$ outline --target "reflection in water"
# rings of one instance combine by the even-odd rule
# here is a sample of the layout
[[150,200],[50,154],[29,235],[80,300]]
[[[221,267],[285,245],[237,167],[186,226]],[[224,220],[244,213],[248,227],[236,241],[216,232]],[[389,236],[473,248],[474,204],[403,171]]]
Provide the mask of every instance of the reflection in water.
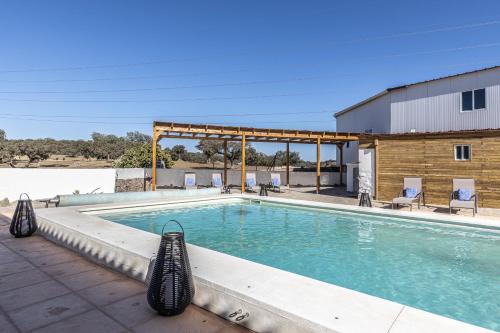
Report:
[[[357,240],[360,245],[369,245],[369,244],[374,242],[375,238],[373,231],[373,227],[372,223],[364,221],[358,221],[357,228],[358,239]],[[373,247],[369,246],[363,246],[362,249],[370,249]]]

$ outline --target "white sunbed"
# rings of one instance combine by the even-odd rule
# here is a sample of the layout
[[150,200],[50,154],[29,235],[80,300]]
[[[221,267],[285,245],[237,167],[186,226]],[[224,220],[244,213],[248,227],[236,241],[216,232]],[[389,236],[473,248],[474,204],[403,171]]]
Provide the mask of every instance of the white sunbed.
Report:
[[280,174],[278,173],[271,173],[271,183],[273,190],[273,191],[278,192],[280,193],[283,188],[284,191],[282,192],[285,192],[285,190],[289,190],[289,186],[285,185],[282,185],[281,180]]
[[194,173],[185,173],[184,182],[184,186],[186,189],[190,189],[197,188],[196,181],[196,174]]
[[246,189],[253,192],[257,192],[259,189],[259,188],[256,181],[256,174],[254,173],[247,173],[246,176]]

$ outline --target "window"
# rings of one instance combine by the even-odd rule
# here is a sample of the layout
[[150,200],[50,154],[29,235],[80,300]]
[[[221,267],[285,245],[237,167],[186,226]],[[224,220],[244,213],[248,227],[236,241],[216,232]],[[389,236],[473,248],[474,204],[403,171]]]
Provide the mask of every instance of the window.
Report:
[[350,143],[351,142],[347,141],[346,146],[346,148],[349,148],[350,147]]
[[471,160],[471,146],[467,144],[468,145],[455,145],[455,160],[460,161],[467,161]]
[[486,107],[485,94],[485,89],[477,89],[479,90],[474,90],[474,109],[483,109]]
[[483,109],[486,108],[486,95],[484,87],[483,89],[479,89],[471,91],[462,92],[462,96],[461,111],[471,111],[479,109]]

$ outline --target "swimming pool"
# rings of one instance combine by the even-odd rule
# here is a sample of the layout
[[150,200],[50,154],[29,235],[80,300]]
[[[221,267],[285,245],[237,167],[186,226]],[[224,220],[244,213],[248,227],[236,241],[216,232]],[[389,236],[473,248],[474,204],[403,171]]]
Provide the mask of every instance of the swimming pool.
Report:
[[478,229],[458,227],[441,224],[421,223],[409,220],[318,209],[297,208],[290,205],[258,204],[243,201],[236,203],[214,203],[168,209],[106,214],[99,214],[102,218],[135,228],[159,234],[167,219],[175,219],[181,222],[185,229],[187,242],[211,249],[390,300],[494,330],[500,331],[500,233]]

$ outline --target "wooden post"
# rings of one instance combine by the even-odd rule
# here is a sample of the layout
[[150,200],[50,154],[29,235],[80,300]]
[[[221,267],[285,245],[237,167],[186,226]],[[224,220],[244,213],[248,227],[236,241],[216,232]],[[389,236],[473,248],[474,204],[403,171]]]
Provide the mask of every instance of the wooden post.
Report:
[[374,148],[375,156],[375,177],[374,192],[373,196],[375,200],[379,200],[379,141],[377,137],[374,141],[375,150]]
[[224,140],[224,174],[224,186],[226,186],[228,185],[227,180],[227,150],[228,144],[227,140]]
[[337,146],[339,150],[339,167],[340,181],[340,185],[343,185],[343,149],[344,143],[338,143]]
[[290,180],[290,157],[289,142],[287,142],[286,145],[286,185],[289,186]]
[[316,173],[317,171],[316,180],[316,193],[319,194],[320,190],[320,174],[321,176],[320,169],[320,145],[321,141],[319,137],[317,139],[317,168]]
[[157,137],[156,130],[157,129],[153,128],[152,153],[152,171],[151,190],[154,191],[156,190],[156,159],[157,141]]
[[241,193],[244,193],[245,191],[245,177],[246,149],[246,141],[245,134],[242,134],[242,138],[241,145],[242,143],[241,152],[241,157],[242,161],[241,168]]

